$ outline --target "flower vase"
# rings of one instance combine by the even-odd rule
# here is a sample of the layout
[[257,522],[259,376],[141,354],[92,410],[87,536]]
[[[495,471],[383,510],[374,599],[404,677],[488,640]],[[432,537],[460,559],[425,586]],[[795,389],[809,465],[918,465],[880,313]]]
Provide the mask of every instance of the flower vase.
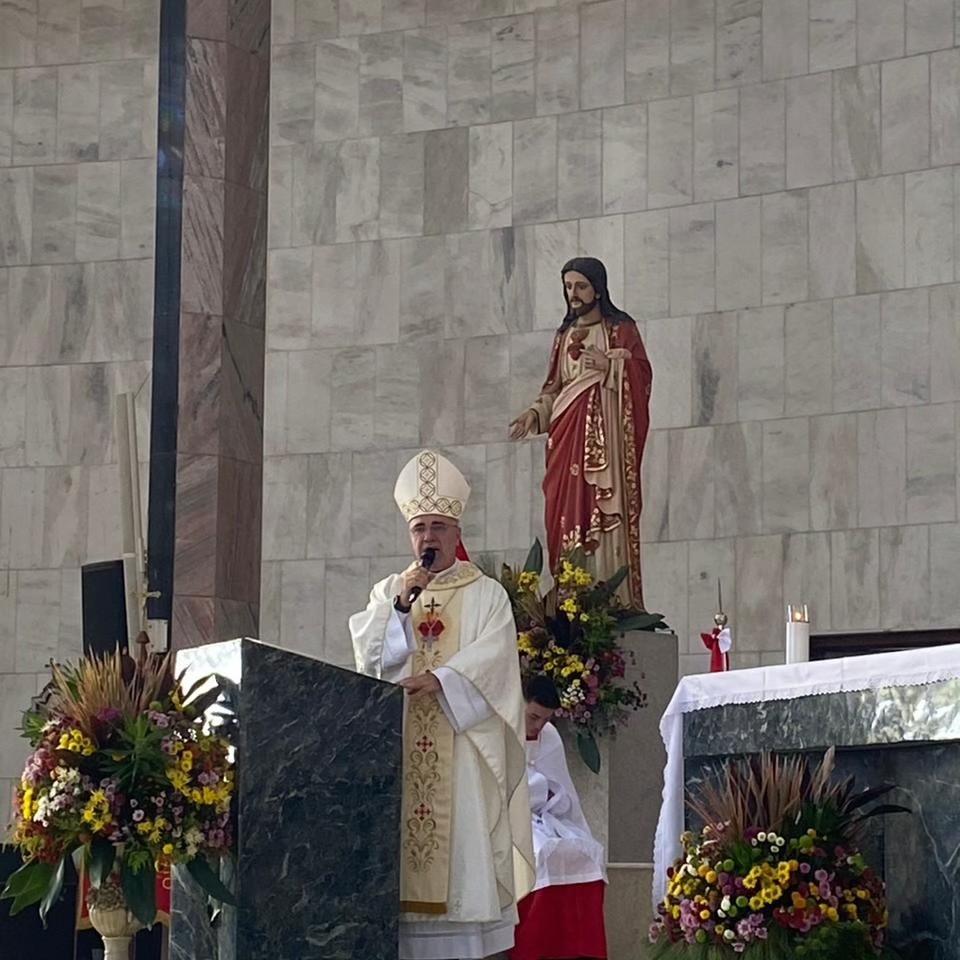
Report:
[[92,926],[102,938],[104,945],[104,960],[129,960],[131,940],[138,930],[143,926],[129,910],[117,875],[113,874],[95,891],[91,890],[89,898],[89,917]]

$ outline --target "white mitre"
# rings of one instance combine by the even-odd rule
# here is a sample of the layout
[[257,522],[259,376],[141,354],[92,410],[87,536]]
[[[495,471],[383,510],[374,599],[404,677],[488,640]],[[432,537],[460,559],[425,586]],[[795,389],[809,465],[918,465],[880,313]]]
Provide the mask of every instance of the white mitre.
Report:
[[434,451],[424,450],[411,459],[400,472],[395,486],[394,497],[399,509],[408,522],[418,516],[432,514],[448,517],[459,521],[465,509],[470,493],[470,486],[460,471],[446,458]]

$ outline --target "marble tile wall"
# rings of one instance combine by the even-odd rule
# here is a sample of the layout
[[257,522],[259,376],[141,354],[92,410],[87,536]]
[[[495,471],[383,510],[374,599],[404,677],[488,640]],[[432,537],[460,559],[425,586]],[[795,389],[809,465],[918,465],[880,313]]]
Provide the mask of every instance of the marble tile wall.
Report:
[[0,2],[0,770],[0,823],[6,824],[10,789],[21,770],[24,750],[15,730],[20,712],[43,679],[49,658],[75,658],[81,651],[80,564],[118,556],[120,549],[119,481],[113,423],[116,395],[130,391],[136,395],[143,495],[148,447],[154,270],[153,266],[159,3],[154,0],[128,0],[127,4],[78,0]]
[[[735,634],[735,667],[782,660],[782,603],[809,602],[817,631],[956,625],[960,598],[950,581],[960,543],[957,476],[960,369],[960,146],[958,10],[953,0],[448,0],[310,5],[277,0],[273,13],[269,259],[267,278],[262,638],[349,664],[345,618],[363,605],[370,581],[403,564],[407,545],[390,496],[396,471],[420,444],[438,444],[464,467],[476,489],[465,538],[472,552],[519,558],[542,529],[542,442],[508,443],[506,424],[534,397],[563,305],[557,268],[578,251],[605,259],[614,299],[638,319],[655,369],[643,520],[647,601],[679,631],[683,672],[707,669],[698,631],[709,627],[718,576]],[[7,243],[10,258],[38,247],[52,258],[69,231],[58,221],[38,236],[19,230]],[[73,194],[70,177],[43,182],[54,206]],[[25,209],[30,182],[9,185],[5,209]],[[41,124],[44,87],[38,76],[30,107]],[[50,424],[44,448],[54,455],[59,432]],[[97,247],[111,241],[91,223]]]

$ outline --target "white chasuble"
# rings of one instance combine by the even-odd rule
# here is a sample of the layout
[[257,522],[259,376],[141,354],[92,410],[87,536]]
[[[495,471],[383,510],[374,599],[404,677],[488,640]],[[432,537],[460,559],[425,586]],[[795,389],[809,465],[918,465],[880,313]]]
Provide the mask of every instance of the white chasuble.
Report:
[[[437,775],[443,766],[451,789],[448,854],[434,847],[430,866],[412,886],[413,872],[406,866],[400,929],[400,957],[414,960],[482,957],[512,947],[517,902],[533,887],[534,875],[529,803],[526,779],[525,734],[514,621],[507,595],[498,583],[483,575],[473,564],[458,561],[433,579],[409,618],[398,615],[392,605],[402,582],[398,574],[375,584],[367,608],[349,619],[358,671],[393,682],[422,671],[422,665],[442,651],[443,663],[431,668],[442,685],[442,695],[422,699],[439,705],[452,739],[452,755],[444,760],[437,749]],[[432,737],[413,736],[415,726],[427,729],[412,710],[406,717],[403,798],[404,824],[400,824],[403,859],[420,848],[429,831],[408,822],[426,812],[412,791],[425,788],[409,776],[417,738],[428,753]],[[437,821],[436,841],[444,834],[441,789],[423,805]],[[426,630],[430,603],[443,627],[427,650]],[[444,855],[447,863],[445,903],[438,909]],[[437,714],[429,713],[429,732],[443,729]]]

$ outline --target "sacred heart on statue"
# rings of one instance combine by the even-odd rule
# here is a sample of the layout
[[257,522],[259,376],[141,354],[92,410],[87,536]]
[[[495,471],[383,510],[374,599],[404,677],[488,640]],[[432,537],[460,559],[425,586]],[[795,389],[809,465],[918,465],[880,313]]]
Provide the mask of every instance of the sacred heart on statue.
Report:
[[574,360],[578,360],[584,351],[583,342],[588,333],[588,329],[575,329],[571,331],[571,341],[568,345],[567,350],[570,357]]

